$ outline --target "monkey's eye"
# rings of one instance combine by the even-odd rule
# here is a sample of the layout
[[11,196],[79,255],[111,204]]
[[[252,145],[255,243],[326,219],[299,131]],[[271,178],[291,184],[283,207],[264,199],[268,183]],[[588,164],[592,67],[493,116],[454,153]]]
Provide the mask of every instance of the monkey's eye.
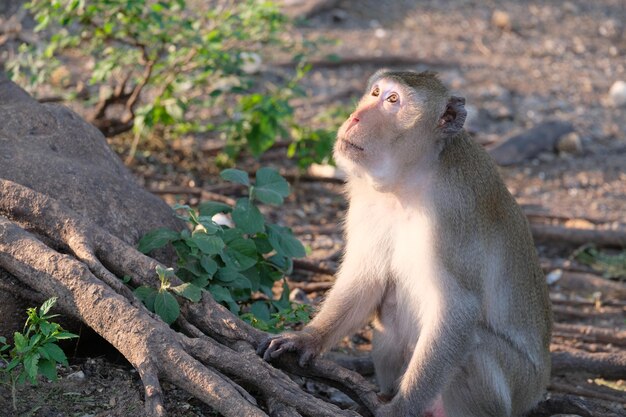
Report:
[[398,94],[394,93],[393,93],[389,95],[386,100],[391,103],[396,103],[398,100]]
[[379,87],[375,87],[371,94],[371,95],[376,97],[380,95],[380,91]]

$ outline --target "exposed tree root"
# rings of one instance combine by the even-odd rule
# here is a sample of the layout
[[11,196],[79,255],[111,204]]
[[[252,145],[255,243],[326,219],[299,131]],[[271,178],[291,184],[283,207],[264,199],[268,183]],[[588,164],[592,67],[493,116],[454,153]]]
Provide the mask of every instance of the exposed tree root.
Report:
[[[225,416],[263,416],[267,414],[257,405],[256,396],[265,404],[273,400],[275,413],[284,415],[321,416],[356,416],[355,411],[343,410],[303,392],[290,378],[258,357],[255,352],[256,345],[265,335],[235,317],[206,293],[198,304],[182,300],[181,326],[187,335],[174,331],[156,316],[145,309],[118,277],[129,275],[133,285],[156,285],[155,268],[158,262],[145,256],[99,227],[81,217],[52,198],[10,181],[0,180],[0,267],[31,289],[19,288],[24,295],[58,296],[59,306],[67,313],[83,321],[119,350],[139,372],[145,388],[147,414],[157,416],[164,416],[163,399],[159,378],[164,378],[190,393]],[[287,357],[281,363],[286,370],[302,375],[311,376],[344,390],[372,414],[377,404],[373,387],[357,374],[328,361],[318,360],[306,369],[301,369]],[[8,281],[2,280],[4,286],[10,285]]]

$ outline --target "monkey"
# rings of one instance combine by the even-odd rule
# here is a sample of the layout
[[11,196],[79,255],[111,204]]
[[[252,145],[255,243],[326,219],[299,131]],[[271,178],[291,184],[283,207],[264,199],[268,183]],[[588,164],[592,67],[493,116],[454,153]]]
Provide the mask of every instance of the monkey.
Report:
[[336,280],[315,318],[300,331],[267,338],[258,346],[258,353],[269,361],[289,351],[296,351],[302,366],[374,318],[372,357],[381,397],[392,398],[377,407],[375,417],[519,417],[531,409],[541,399],[549,379],[550,365],[549,345],[552,315],[546,282],[539,263],[527,220],[504,184],[492,159],[464,130],[465,98],[453,96],[434,72],[378,70],[368,81],[368,86],[355,111],[339,128],[334,148],[334,160],[347,173],[346,190],[349,203],[345,223],[346,247]]

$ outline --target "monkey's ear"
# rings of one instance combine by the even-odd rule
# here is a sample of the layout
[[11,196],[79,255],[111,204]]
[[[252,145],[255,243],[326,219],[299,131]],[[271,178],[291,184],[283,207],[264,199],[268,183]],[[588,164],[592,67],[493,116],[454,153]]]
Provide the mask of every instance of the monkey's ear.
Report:
[[445,110],[439,121],[439,126],[446,135],[457,134],[463,127],[467,114],[465,107],[465,98],[455,96],[451,96],[448,102]]

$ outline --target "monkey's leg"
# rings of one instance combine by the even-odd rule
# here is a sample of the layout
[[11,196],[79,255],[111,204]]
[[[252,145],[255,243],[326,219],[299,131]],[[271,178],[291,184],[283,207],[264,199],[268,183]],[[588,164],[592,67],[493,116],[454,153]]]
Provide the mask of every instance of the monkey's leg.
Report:
[[541,378],[529,359],[524,353],[512,348],[509,343],[491,334],[486,333],[481,336],[482,341],[464,363],[448,385],[443,394],[443,402],[447,417],[516,417],[533,407],[541,397],[543,390]]
[[375,325],[372,344],[372,357],[374,364],[376,376],[380,389],[380,393],[383,398],[392,398],[397,391],[400,379],[405,370],[408,361],[407,354],[407,347],[402,332],[398,327],[399,321],[397,316],[398,312],[395,286],[390,284],[386,291],[382,302],[379,308]]
[[394,396],[397,391],[400,378],[404,372],[406,360],[404,346],[398,342],[398,337],[391,334],[392,332],[387,329],[376,329],[374,333],[372,347],[372,357],[374,364],[377,382],[380,388],[380,395],[386,398],[390,398]]

